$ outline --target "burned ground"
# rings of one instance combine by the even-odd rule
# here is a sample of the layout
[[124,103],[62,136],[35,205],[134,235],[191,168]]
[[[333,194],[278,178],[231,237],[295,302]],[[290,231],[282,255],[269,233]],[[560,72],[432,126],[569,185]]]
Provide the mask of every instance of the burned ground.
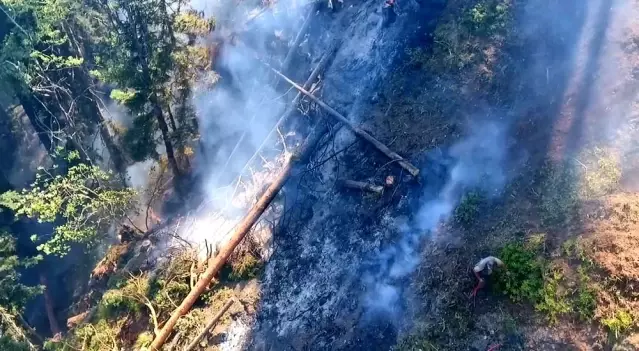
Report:
[[[639,243],[634,236],[639,222],[636,171],[636,94],[637,4],[628,0],[547,0],[399,1],[396,21],[384,27],[379,0],[350,3],[346,0],[333,12],[321,6],[313,15],[308,40],[298,52],[289,75],[301,83],[330,45],[339,41],[339,49],[319,81],[318,96],[421,169],[420,179],[415,179],[311,103],[302,101],[299,114],[285,125],[303,135],[315,125],[327,130],[308,161],[297,168],[273,206],[228,268],[243,277],[237,283],[228,273],[212,291],[236,291],[244,301],[242,310],[231,315],[250,335],[219,327],[209,344],[234,339],[224,347],[270,350],[487,350],[498,345],[500,350],[592,350],[636,342]],[[470,269],[480,258],[492,254],[525,259],[508,262],[509,271],[498,273],[491,286],[470,299],[475,281]],[[344,178],[384,186],[381,195],[342,189]],[[211,310],[198,308],[183,320],[190,337]],[[285,135],[280,140],[292,146],[300,142],[300,135]],[[265,268],[242,270],[261,260],[267,261]],[[534,267],[519,278],[512,278],[523,266]],[[269,174],[277,174],[278,161],[270,165]],[[217,221],[204,222],[206,235]],[[216,309],[227,295],[213,300]],[[526,283],[535,284],[535,291],[526,290]],[[517,288],[504,288],[504,282],[513,283]],[[280,86],[282,96],[292,95]]]
[[[456,1],[428,3],[430,13],[418,20],[403,12],[398,18],[402,38],[391,44],[386,43],[393,30],[377,35],[373,45],[370,54],[373,70],[354,63],[340,65],[339,53],[323,87],[325,98],[394,149],[419,163],[424,173],[419,183],[405,182],[380,198],[335,190],[334,179],[347,177],[381,184],[388,174],[404,180],[405,175],[362,144],[337,132],[330,153],[339,152],[339,157],[303,187],[313,194],[309,219],[303,220],[305,229],[285,226],[275,240],[279,246],[267,270],[263,311],[256,334],[265,349],[387,349],[398,338],[401,350],[484,350],[497,343],[504,349],[607,349],[624,337],[609,337],[609,323],[619,311],[634,310],[633,306],[603,308],[585,322],[575,316],[578,306],[560,315],[561,323],[550,323],[544,311],[535,311],[535,303],[512,303],[498,290],[482,292],[476,299],[468,299],[474,283],[470,269],[477,259],[498,252],[509,243],[522,242],[543,233],[541,256],[549,267],[562,267],[558,290],[579,294],[574,278],[581,263],[559,252],[576,238],[595,233],[593,258],[596,269],[624,271],[634,269],[632,227],[613,234],[591,228],[600,224],[585,221],[582,208],[611,202],[601,196],[619,191],[616,168],[623,183],[632,183],[633,157],[626,154],[634,132],[632,107],[637,85],[632,75],[635,59],[631,56],[634,5],[626,1]],[[403,223],[415,221],[415,214],[431,195],[442,191],[449,173],[447,157],[450,147],[467,137],[480,125],[496,121],[509,131],[503,147],[508,155],[502,167],[507,183],[494,194],[486,194],[470,208],[469,224],[455,214],[468,205],[462,200],[459,209],[421,243],[421,264],[401,285],[402,301],[388,314],[370,316],[365,300],[367,285],[357,278],[366,272],[368,258],[401,241]],[[594,271],[587,276],[597,293],[598,305],[630,304],[633,298],[612,301],[608,287]],[[380,80],[350,89],[349,73],[360,78],[369,72]],[[621,290],[632,293],[635,279],[624,276]],[[616,195],[626,197],[617,207],[633,204],[633,195]],[[378,60],[378,49],[393,59]],[[342,55],[352,56],[351,48],[342,50]],[[368,10],[355,10],[360,19]]]

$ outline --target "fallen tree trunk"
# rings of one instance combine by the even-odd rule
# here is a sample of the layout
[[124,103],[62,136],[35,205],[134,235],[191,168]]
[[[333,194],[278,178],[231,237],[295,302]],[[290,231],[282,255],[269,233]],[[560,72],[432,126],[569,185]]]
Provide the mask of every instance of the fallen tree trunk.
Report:
[[385,187],[381,186],[363,182],[351,180],[342,180],[340,182],[342,186],[346,188],[360,190],[382,195],[384,188]]
[[202,293],[204,293],[211,282],[219,272],[235,249],[242,241],[282,188],[288,179],[294,166],[298,160],[304,160],[308,157],[307,153],[311,151],[315,143],[319,140],[318,133],[320,133],[318,127],[316,130],[308,136],[298,151],[287,160],[284,165],[279,174],[273,182],[266,190],[244,218],[236,227],[229,242],[221,248],[216,257],[210,260],[207,268],[193,288],[179,306],[171,315],[162,328],[158,333],[150,346],[150,350],[159,351],[162,346],[170,335],[180,317],[187,313]]
[[291,80],[283,74],[275,69],[271,68],[275,73],[313,101],[323,108],[338,121],[344,123],[349,129],[362,138],[367,141],[392,160],[398,163],[403,168],[409,172],[412,176],[417,177],[419,174],[419,169],[399,155],[365,131],[351,123],[348,119],[331,107],[313,95],[308,91]]
[[234,298],[230,298],[220,310],[213,318],[212,320],[208,322],[204,328],[192,341],[183,351],[190,351],[194,349],[198,344],[210,331],[218,322],[226,312],[230,308],[234,302]]

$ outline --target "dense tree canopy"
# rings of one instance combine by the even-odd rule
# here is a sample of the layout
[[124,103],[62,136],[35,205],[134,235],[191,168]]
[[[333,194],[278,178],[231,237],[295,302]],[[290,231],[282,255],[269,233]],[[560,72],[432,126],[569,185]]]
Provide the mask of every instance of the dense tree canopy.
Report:
[[[37,234],[1,229],[0,234],[0,335],[0,349],[30,349],[29,340],[20,316],[29,300],[42,290],[40,286],[23,284],[21,274],[26,267],[46,270],[38,264],[40,256],[27,255],[26,251],[62,257],[74,246],[90,248],[102,242],[115,227],[137,211],[139,205],[137,192],[127,186],[127,167],[136,162],[154,159],[168,166],[177,185],[188,173],[191,144],[199,136],[191,96],[195,82],[211,75],[209,52],[202,40],[214,27],[214,21],[191,9],[188,0],[0,0],[0,108],[0,150],[3,154],[0,173],[0,208],[14,220],[46,224]],[[31,134],[48,155],[50,162],[31,174],[18,174],[30,186],[14,190],[9,180],[17,177],[13,170],[18,137],[14,133],[15,126],[26,120],[32,130]],[[114,104],[122,105],[126,113],[119,119],[111,117]],[[32,248],[21,253],[16,246],[17,241]]]

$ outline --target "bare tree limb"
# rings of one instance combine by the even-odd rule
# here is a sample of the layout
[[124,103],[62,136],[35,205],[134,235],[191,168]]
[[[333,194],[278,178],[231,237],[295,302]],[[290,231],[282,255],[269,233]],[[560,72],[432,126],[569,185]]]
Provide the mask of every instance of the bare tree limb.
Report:
[[402,168],[406,169],[409,173],[415,177],[419,176],[419,169],[417,168],[402,157],[390,149],[361,128],[351,123],[348,119],[331,107],[322,101],[277,70],[269,66],[276,74],[293,86],[325,110],[338,121],[345,124],[347,127],[357,135],[370,143],[381,152],[391,159],[396,161]]
[[357,181],[351,180],[342,180],[339,182],[344,188],[354,189],[358,190],[365,191],[377,194],[382,194],[384,189],[383,186],[376,185],[364,182]]
[[204,328],[189,344],[183,351],[190,351],[194,349],[198,344],[210,331],[218,322],[223,316],[226,311],[232,306],[234,302],[234,298],[232,297],[227,300],[227,301],[216,315],[208,322]]

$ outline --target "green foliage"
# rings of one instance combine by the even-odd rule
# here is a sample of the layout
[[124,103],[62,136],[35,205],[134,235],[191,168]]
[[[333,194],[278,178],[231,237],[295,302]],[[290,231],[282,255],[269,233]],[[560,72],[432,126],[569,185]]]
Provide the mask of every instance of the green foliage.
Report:
[[484,200],[482,194],[478,192],[474,191],[470,192],[463,197],[460,203],[455,210],[454,217],[457,223],[461,224],[464,228],[469,229],[475,224],[478,215],[480,210],[481,205]]
[[551,324],[554,324],[558,322],[558,317],[572,311],[572,307],[567,297],[568,295],[566,290],[562,288],[560,284],[563,278],[562,272],[559,269],[555,268],[548,270],[543,282],[543,287],[538,296],[536,297],[537,301],[535,305],[536,310],[544,313]]
[[433,34],[434,44],[429,59],[422,55],[411,55],[411,61],[417,63],[421,66],[433,68],[438,71],[445,70],[457,70],[470,67],[474,64],[483,62],[485,71],[479,73],[484,75],[492,69],[490,65],[496,48],[500,45],[501,38],[512,19],[512,0],[481,0],[463,2],[456,14],[452,14],[438,25]]
[[576,212],[578,205],[578,186],[577,182],[578,178],[573,169],[569,168],[564,169],[560,169],[549,163],[540,171],[540,187],[538,191],[540,195],[540,202],[539,204],[542,223],[547,226],[557,225],[572,219]]
[[470,24],[473,31],[478,34],[489,36],[494,35],[500,31],[505,29],[510,19],[510,9],[512,5],[510,0],[483,0],[472,7],[467,13],[467,20]]
[[131,127],[125,131],[123,138],[123,144],[128,153],[134,161],[143,161],[149,158],[158,159],[159,155],[156,150],[156,141],[155,134],[157,123],[156,119],[152,115],[148,114],[136,117]]
[[176,16],[174,26],[176,31],[187,34],[192,34],[205,35],[215,27],[215,21],[213,18],[209,19],[204,18],[200,16],[194,11],[190,11],[188,12],[183,12]]
[[131,102],[135,99],[136,95],[137,94],[135,90],[130,90],[132,89],[125,90],[115,89],[111,91],[110,98],[122,104],[127,104]]
[[17,341],[10,337],[5,335],[1,336],[0,337],[0,350],[7,351],[30,351],[33,349],[26,343]]
[[120,340],[119,335],[125,320],[121,320],[114,323],[110,323],[105,320],[100,320],[94,324],[86,324],[81,326],[74,331],[75,338],[82,341],[82,350],[93,351],[118,350],[119,349]]
[[60,56],[53,54],[48,55],[42,52],[38,51],[34,51],[30,53],[30,57],[38,60],[43,65],[48,69],[58,69],[71,68],[78,67],[83,64],[84,60],[82,57],[64,56]]
[[15,248],[15,239],[6,231],[0,229],[0,307],[8,313],[13,315],[22,313],[27,302],[36,295],[42,292],[42,288],[38,286],[34,287],[27,286],[21,283],[19,270],[30,267],[40,261],[41,257],[27,258],[20,258],[16,255]]
[[150,332],[144,332],[137,336],[137,338],[134,347],[135,350],[143,350],[148,348],[151,344],[154,338],[153,334]]
[[583,153],[581,157],[585,162],[585,167],[582,172],[580,194],[585,199],[594,198],[609,194],[618,188],[621,177],[621,167],[618,161],[613,154],[605,150],[598,148],[594,148]]
[[257,277],[262,267],[262,262],[253,255],[249,253],[246,253],[233,260],[224,267],[222,274],[228,281],[240,281],[249,280]]
[[619,335],[629,330],[633,325],[633,318],[631,314],[626,311],[617,310],[614,315],[609,318],[605,318],[601,320],[602,325],[608,328],[615,338],[619,338]]
[[123,288],[109,290],[103,295],[98,307],[97,313],[98,319],[116,319],[123,313],[132,313],[137,314],[142,311],[143,306],[131,293],[133,292],[131,288],[125,285]]
[[0,71],[0,75],[5,79],[22,83],[17,89],[23,89],[28,86],[36,90],[45,85],[50,84],[49,75],[64,69],[76,67],[83,63],[83,58],[79,57],[61,55],[55,51],[60,47],[67,44],[68,40],[66,33],[62,30],[61,26],[71,15],[80,3],[72,0],[6,0],[1,4],[4,8],[20,26],[12,26],[0,50],[0,60],[5,63]]
[[593,319],[597,305],[597,291],[590,286],[590,277],[587,275],[584,267],[580,266],[578,269],[579,279],[579,283],[576,294],[575,303],[575,309],[580,319],[584,321],[590,321]]
[[498,289],[506,293],[514,302],[529,301],[536,303],[541,300],[541,293],[544,287],[544,261],[537,256],[538,252],[520,243],[508,243],[500,252],[499,257],[504,261],[508,268],[505,272],[499,272],[497,285]]
[[57,225],[52,236],[37,247],[46,254],[64,255],[68,252],[72,243],[93,244],[98,237],[99,231],[103,230],[114,222],[122,218],[134,205],[135,191],[129,188],[119,189],[110,183],[112,178],[110,173],[102,171],[99,167],[87,165],[82,163],[69,168],[65,175],[57,175],[43,169],[36,175],[36,180],[30,187],[19,192],[11,191],[0,195],[0,204],[13,209],[17,214],[36,219],[40,222],[47,222],[56,223],[59,219],[63,219],[63,224]]

